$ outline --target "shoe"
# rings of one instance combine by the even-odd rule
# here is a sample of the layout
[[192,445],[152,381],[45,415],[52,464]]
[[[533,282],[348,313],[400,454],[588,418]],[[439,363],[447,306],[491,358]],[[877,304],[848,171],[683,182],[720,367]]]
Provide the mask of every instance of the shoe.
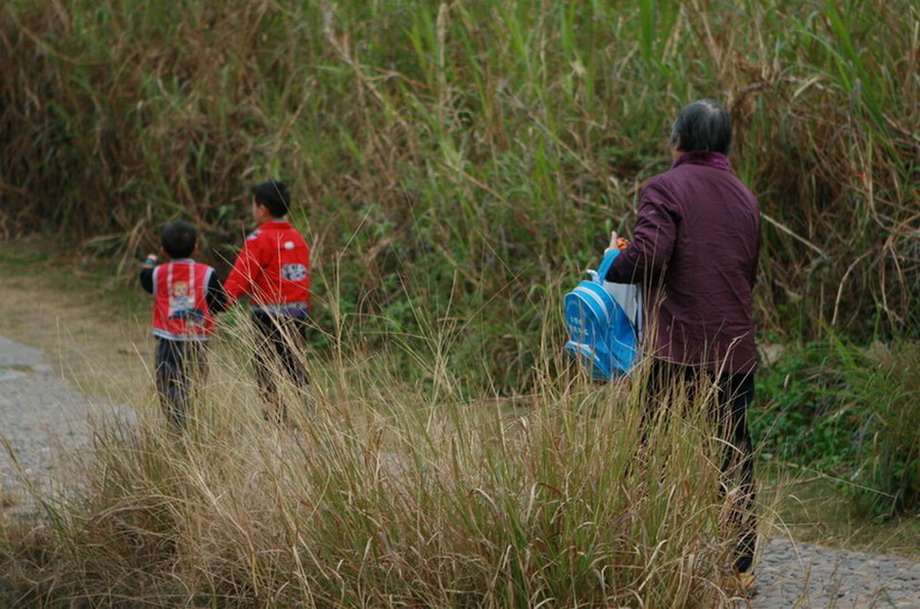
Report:
[[751,599],[758,594],[758,586],[756,577],[753,572],[748,571],[748,572],[735,573],[735,585],[737,593],[745,598]]

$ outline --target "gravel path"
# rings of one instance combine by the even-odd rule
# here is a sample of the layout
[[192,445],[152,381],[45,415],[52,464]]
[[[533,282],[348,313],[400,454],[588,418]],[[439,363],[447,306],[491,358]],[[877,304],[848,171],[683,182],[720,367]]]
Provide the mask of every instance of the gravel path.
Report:
[[[86,409],[86,401],[57,376],[40,351],[0,337],[0,440],[6,444],[0,456],[0,488],[5,495],[3,504],[16,510],[29,508],[28,494],[22,482],[21,472],[43,489],[51,482],[51,475],[54,465],[51,447],[54,443],[77,443],[77,438],[86,436],[85,425],[81,422],[80,411]],[[9,451],[14,452],[16,460],[10,458]]]
[[[749,602],[739,602],[737,606],[754,609],[821,608],[850,609],[875,608],[920,609],[920,563],[898,558],[835,550],[820,546],[773,538],[766,545],[756,570],[760,592]],[[39,351],[0,336],[0,435],[8,441],[24,471],[41,486],[50,484],[55,466],[49,440],[74,447],[87,440],[87,414],[100,404],[89,402],[57,375]],[[14,466],[4,451],[0,458],[0,500],[3,492],[26,496]],[[12,510],[26,509],[29,503],[27,499],[12,502]]]
[[[8,514],[28,511],[32,505],[27,487],[23,482],[23,474],[40,490],[47,493],[54,481],[57,447],[73,449],[89,441],[89,417],[103,412],[104,404],[86,399],[61,378],[47,361],[42,352],[0,336],[0,444],[0,505],[5,506]],[[12,450],[15,460],[9,456]]]
[[757,569],[759,592],[751,604],[754,609],[819,608],[851,609],[876,608],[920,609],[920,563],[900,558],[835,550],[821,546],[782,539],[771,539],[766,546]]

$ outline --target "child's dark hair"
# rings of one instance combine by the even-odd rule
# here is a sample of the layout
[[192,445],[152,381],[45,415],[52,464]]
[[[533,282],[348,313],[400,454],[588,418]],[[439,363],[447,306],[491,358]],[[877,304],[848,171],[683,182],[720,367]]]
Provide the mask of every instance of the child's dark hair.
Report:
[[272,179],[261,184],[252,187],[251,192],[254,197],[257,204],[264,205],[272,215],[277,218],[283,217],[289,212],[290,202],[290,195],[287,187],[284,182],[276,181]]
[[186,258],[190,256],[195,249],[197,238],[196,229],[189,223],[181,220],[177,220],[170,223],[163,228],[161,235],[161,242],[164,249],[171,258]]

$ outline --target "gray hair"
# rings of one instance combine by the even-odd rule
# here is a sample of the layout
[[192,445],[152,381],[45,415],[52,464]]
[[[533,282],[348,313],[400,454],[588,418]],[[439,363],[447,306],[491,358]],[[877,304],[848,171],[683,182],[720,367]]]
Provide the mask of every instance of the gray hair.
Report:
[[696,151],[712,151],[727,154],[730,149],[732,134],[731,119],[727,110],[720,104],[710,99],[703,99],[691,103],[682,109],[673,125],[669,143],[673,147],[683,152]]

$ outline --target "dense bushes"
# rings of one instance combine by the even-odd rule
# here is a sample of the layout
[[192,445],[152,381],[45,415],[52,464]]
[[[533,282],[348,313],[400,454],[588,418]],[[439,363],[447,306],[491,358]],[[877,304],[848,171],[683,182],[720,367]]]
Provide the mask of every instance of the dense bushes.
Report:
[[0,163],[0,231],[9,234],[42,227],[82,240],[84,252],[127,261],[151,244],[155,228],[168,218],[182,215],[204,227],[217,265],[239,244],[246,220],[245,185],[271,174],[289,179],[304,209],[294,217],[315,244],[319,322],[327,328],[329,306],[357,316],[366,339],[384,326],[416,330],[421,322],[457,324],[456,365],[470,370],[470,382],[495,378],[503,391],[531,385],[540,317],[556,312],[555,295],[599,255],[609,228],[630,229],[636,190],[641,180],[666,166],[664,143],[670,121],[683,102],[703,96],[718,97],[730,106],[738,131],[733,165],[763,201],[764,261],[758,307],[763,326],[782,338],[818,336],[824,323],[857,338],[918,332],[915,172],[917,83],[914,37],[918,14],[904,2],[840,2],[622,3],[481,1],[457,4],[422,2],[291,2],[163,3],[144,0],[38,3],[14,0],[0,8],[0,136],[5,144]]
[[752,431],[765,459],[804,466],[836,477],[844,490],[871,515],[883,517],[920,508],[920,345],[903,341],[891,347],[878,344],[866,349],[835,343],[816,343],[789,354],[763,373],[760,394],[766,402],[752,412]]

